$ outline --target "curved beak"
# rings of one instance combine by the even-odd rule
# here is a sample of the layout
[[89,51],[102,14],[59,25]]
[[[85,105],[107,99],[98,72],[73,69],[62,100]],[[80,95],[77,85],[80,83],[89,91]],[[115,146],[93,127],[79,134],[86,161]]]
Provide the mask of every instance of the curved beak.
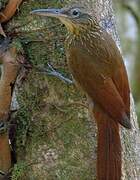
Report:
[[33,10],[30,14],[41,16],[45,16],[54,17],[58,18],[67,17],[67,15],[63,14],[63,9],[57,9],[49,8],[47,9],[41,9]]

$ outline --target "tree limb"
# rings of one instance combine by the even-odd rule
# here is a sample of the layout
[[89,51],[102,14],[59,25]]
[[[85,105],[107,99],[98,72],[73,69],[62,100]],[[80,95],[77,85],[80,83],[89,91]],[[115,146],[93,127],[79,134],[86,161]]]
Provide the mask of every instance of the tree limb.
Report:
[[[9,50],[8,50],[2,54],[0,61],[1,61],[3,65],[1,78],[0,83],[0,122],[2,122],[6,123],[9,113],[12,96],[12,94],[13,86],[17,76],[19,68],[19,64],[16,61],[16,48],[13,47]],[[11,166],[11,154],[10,150],[8,133],[7,131],[5,132],[0,134],[0,171],[7,173],[9,170]]]
[[22,2],[24,0],[9,0],[9,1],[5,8],[0,14],[0,22],[3,23],[4,23],[11,19],[15,13],[19,6]]

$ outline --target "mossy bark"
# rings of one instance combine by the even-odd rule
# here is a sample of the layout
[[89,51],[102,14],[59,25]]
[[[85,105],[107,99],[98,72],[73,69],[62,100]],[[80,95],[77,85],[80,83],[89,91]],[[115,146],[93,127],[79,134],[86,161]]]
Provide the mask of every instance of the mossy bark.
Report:
[[[32,64],[32,68],[18,92],[17,96],[19,108],[12,120],[17,122],[16,141],[16,146],[17,162],[14,167],[12,178],[14,180],[34,179],[35,180],[70,179],[78,179],[82,180],[89,179],[96,179],[96,127],[89,118],[88,110],[86,107],[86,97],[76,89],[74,85],[70,85],[66,84],[54,77],[48,76],[40,72],[40,69],[47,68],[47,64],[49,63],[65,76],[71,78],[67,66],[63,43],[66,35],[66,29],[60,25],[58,21],[50,18],[44,19],[30,16],[30,11],[37,8],[52,7],[61,7],[70,2],[71,1],[58,1],[54,0],[50,1],[38,0],[29,1],[24,1],[16,15],[6,26],[7,31],[11,32],[15,26],[21,26],[15,30],[20,32],[19,36],[16,38],[24,50],[24,54],[27,60]],[[126,165],[124,167],[124,179],[137,179],[133,177],[139,176],[136,170],[138,167],[136,159],[137,157],[136,147],[138,130],[135,128],[133,132],[124,132],[122,140],[125,148],[129,146],[125,160]],[[102,25],[113,34],[117,42],[119,42],[116,33],[112,8],[112,2],[108,0],[103,2],[99,0],[95,1],[90,0],[84,1],[80,0],[81,3],[86,3],[90,11],[94,9]],[[130,169],[130,165],[134,167],[130,173],[126,174]],[[132,119],[136,122],[135,114],[132,114]],[[134,142],[129,142],[133,140]],[[130,162],[128,167],[129,160]]]

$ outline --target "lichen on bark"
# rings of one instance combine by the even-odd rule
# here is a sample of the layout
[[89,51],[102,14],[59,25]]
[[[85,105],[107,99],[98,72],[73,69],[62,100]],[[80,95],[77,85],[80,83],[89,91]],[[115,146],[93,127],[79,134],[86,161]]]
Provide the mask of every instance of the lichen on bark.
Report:
[[[50,18],[45,19],[41,19],[37,17],[32,17],[28,14],[32,9],[50,7],[60,7],[72,1],[64,1],[64,3],[55,0],[49,1],[37,0],[39,1],[32,0],[34,1],[25,1],[20,8],[16,16],[8,23],[7,28],[9,31],[15,26],[22,26],[16,30],[23,31],[18,38],[22,45],[27,60],[32,64],[32,68],[18,92],[18,97],[19,109],[12,119],[17,121],[16,149],[17,157],[17,162],[14,167],[12,178],[13,180],[36,179],[44,180],[44,178],[49,179],[95,179],[96,155],[96,140],[95,127],[89,119],[88,111],[85,107],[80,105],[86,103],[85,96],[76,89],[74,85],[67,85],[54,77],[47,76],[39,72],[40,67],[46,68],[49,61],[56,69],[66,76],[70,77],[68,71],[63,43],[66,35],[66,29],[60,25],[58,21]],[[102,25],[112,33],[116,41],[119,42],[117,38],[112,7],[112,3],[110,0],[104,1],[100,0],[94,1],[90,0],[84,1],[80,0],[80,4],[85,3],[89,11],[94,10]],[[124,150],[127,153],[125,162],[129,162],[130,154],[132,154],[136,157],[135,145],[134,142],[127,152],[125,147]],[[125,135],[125,139],[129,138],[134,141],[137,136],[138,130],[137,129]],[[128,173],[128,166],[125,166],[124,171],[125,179],[134,179],[134,170],[132,174]],[[137,163],[133,157],[134,162],[129,164],[137,166],[138,167]],[[135,175],[138,176],[137,172]]]

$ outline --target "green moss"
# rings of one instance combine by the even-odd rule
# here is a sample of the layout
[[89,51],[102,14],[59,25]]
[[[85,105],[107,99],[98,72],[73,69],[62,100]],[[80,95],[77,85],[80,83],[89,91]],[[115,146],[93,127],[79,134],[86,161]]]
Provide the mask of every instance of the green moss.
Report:
[[[43,91],[44,85],[38,84],[39,81],[44,83],[44,81],[45,81],[43,76],[39,76],[34,72],[32,71],[29,76],[30,76],[30,80],[28,77],[26,84],[25,82],[23,89],[19,92],[18,99],[19,104],[20,108],[17,113],[17,121],[18,125],[17,134],[17,146],[22,147],[20,146],[25,146],[26,142],[26,137],[28,130],[30,127],[31,121],[33,114],[39,111],[40,111],[40,107],[41,101],[43,94],[41,91]],[[34,80],[33,81],[33,76],[36,79]]]
[[[59,7],[63,5],[57,0],[47,1],[42,0],[34,1],[36,0],[23,3],[17,16],[15,16],[9,24],[9,30],[16,25],[28,24],[18,29],[21,31],[31,31],[37,28],[48,28],[44,31],[39,31],[31,33],[22,33],[18,38],[26,55],[26,58],[32,63],[33,67],[26,80],[20,89],[18,95],[19,109],[16,116],[17,122],[18,124],[16,140],[17,152],[17,157],[18,161],[14,168],[13,174],[13,178],[23,180],[26,173],[26,180],[44,180],[45,177],[48,180],[58,180],[79,179],[84,180],[89,179],[93,180],[93,162],[91,158],[92,154],[93,141],[91,139],[89,135],[90,130],[88,120],[87,109],[79,105],[72,105],[73,102],[81,102],[85,103],[85,97],[72,85],[70,86],[65,84],[55,77],[50,77],[38,72],[37,67],[41,67],[46,68],[49,61],[56,69],[64,75],[70,77],[67,66],[66,61],[63,43],[65,38],[66,31],[65,28],[58,25],[59,22],[49,18],[49,19],[44,20],[37,17],[30,17],[29,12],[33,9],[47,7]],[[27,168],[26,164],[31,164],[30,168]],[[23,161],[23,166],[19,163]],[[54,28],[50,27],[56,25]],[[51,156],[48,155],[52,152]]]
[[23,175],[25,178],[25,173],[28,167],[26,163],[24,162],[19,162],[17,165],[16,163],[13,169],[12,180],[19,180],[23,179]]
[[11,47],[15,47],[17,51],[18,52],[24,51],[23,50],[23,48],[21,43],[19,39],[17,38],[15,38],[10,45]]

